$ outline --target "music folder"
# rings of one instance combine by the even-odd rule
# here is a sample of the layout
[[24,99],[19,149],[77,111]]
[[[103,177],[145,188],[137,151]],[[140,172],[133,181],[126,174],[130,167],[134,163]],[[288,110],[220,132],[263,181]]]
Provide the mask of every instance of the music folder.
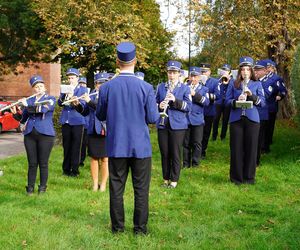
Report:
[[74,87],[70,85],[61,85],[60,88],[60,92],[63,94],[73,93]]
[[248,109],[252,109],[253,107],[253,102],[251,101],[236,101],[235,103],[237,108]]

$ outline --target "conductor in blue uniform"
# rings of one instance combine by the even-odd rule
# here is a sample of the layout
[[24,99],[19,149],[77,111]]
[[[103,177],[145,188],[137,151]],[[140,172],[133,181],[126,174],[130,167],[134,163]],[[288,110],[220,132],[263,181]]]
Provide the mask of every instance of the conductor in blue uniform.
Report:
[[140,79],[134,75],[134,70],[136,63],[136,49],[134,44],[130,42],[122,42],[117,47],[117,65],[120,70],[120,74],[113,79],[105,83],[101,88],[96,114],[100,121],[106,120],[107,124],[107,135],[106,146],[109,159],[109,179],[110,201],[110,213],[112,229],[112,233],[124,231],[124,211],[123,196],[129,169],[131,169],[132,178],[134,193],[134,214],[133,218],[134,226],[134,233],[139,234],[146,234],[149,210],[148,206],[152,151],[148,125],[150,123],[155,123],[159,118],[153,87],[148,83]]

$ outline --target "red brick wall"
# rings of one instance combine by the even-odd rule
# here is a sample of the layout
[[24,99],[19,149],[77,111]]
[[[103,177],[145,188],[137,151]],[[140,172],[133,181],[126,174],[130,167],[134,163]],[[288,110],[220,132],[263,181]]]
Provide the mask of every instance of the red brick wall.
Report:
[[13,74],[2,76],[0,78],[0,98],[2,97],[8,100],[17,100],[24,96],[26,97],[31,96],[33,92],[29,83],[29,79],[34,75],[41,75],[44,79],[47,91],[51,95],[58,96],[60,92],[61,72],[61,65],[58,63],[51,64],[45,63],[35,63],[37,64],[32,64],[25,68],[23,66],[19,66],[17,70],[18,74],[17,75]]

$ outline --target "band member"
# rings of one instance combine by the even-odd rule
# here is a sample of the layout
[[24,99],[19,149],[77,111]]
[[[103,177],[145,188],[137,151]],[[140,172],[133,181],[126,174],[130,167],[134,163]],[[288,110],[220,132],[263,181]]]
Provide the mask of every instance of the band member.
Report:
[[233,84],[235,82],[234,81],[231,75],[231,66],[228,64],[224,64],[221,69],[221,73],[219,81],[220,95],[220,96],[215,102],[215,108],[216,112],[213,123],[213,128],[212,139],[215,140],[217,139],[219,122],[222,115],[222,125],[220,137],[221,140],[224,140],[226,136],[227,131],[230,112],[230,106],[226,106],[225,104],[226,92],[229,84]]
[[47,95],[43,78],[37,75],[30,78],[30,83],[34,92],[36,95],[28,99],[24,98],[20,100],[20,101],[24,107],[22,115],[16,110],[16,106],[11,109],[12,112],[15,119],[19,121],[24,125],[22,129],[24,136],[24,143],[27,155],[28,165],[28,183],[26,189],[28,195],[33,195],[37,173],[37,169],[39,166],[40,174],[40,184],[38,187],[38,194],[46,192],[48,176],[48,162],[51,151],[54,144],[55,137],[55,133],[53,125],[53,113],[56,101],[55,97]]
[[136,63],[136,48],[134,44],[130,42],[122,42],[117,47],[117,65],[120,70],[120,74],[111,80],[101,86],[96,115],[101,122],[106,120],[107,126],[107,132],[106,147],[109,159],[109,179],[110,201],[110,214],[111,218],[112,232],[124,232],[124,211],[123,196],[129,169],[130,167],[131,171],[134,193],[134,233],[139,234],[146,234],[149,211],[149,191],[151,167],[151,160],[152,152],[148,127],[148,123],[155,123],[159,117],[153,87],[146,82],[138,78],[134,74],[134,70]]
[[158,139],[161,155],[163,178],[163,187],[176,188],[179,179],[181,166],[181,150],[183,143],[186,129],[188,128],[187,114],[191,109],[191,105],[190,88],[179,81],[181,65],[181,63],[177,61],[168,61],[167,66],[168,82],[159,84],[157,88],[156,99],[161,115],[159,122],[157,122],[158,134]]
[[202,63],[200,66],[201,76],[200,74],[201,83],[209,89],[209,94],[208,92],[207,97],[209,100],[209,105],[204,107],[204,118],[205,122],[203,135],[202,144],[202,158],[203,160],[206,156],[206,151],[208,144],[210,135],[215,114],[215,108],[214,104],[216,100],[218,100],[220,94],[219,83],[218,79],[217,79],[210,77],[211,73],[210,66],[210,64]]
[[189,70],[190,73],[189,78],[189,85],[191,93],[192,99],[192,106],[191,111],[187,114],[188,122],[188,129],[186,130],[183,147],[183,167],[196,167],[200,164],[200,160],[202,151],[202,142],[204,122],[204,106],[207,106],[209,103],[208,97],[207,99],[208,88],[204,86],[199,83],[200,77],[200,67],[191,67]]
[[[82,140],[81,149],[80,166],[84,166],[84,162],[86,157],[87,145],[87,139],[88,141],[87,135],[87,131],[89,124],[89,117],[88,115],[84,117],[85,119],[84,129],[83,136]],[[87,88],[87,81],[86,77],[79,77],[79,81],[77,82],[81,85],[80,86]]]
[[[272,92],[271,96],[268,98],[267,103],[269,111],[269,118],[267,128],[266,139],[265,141],[267,145],[271,145],[273,141],[273,136],[278,109],[278,104],[287,94],[287,90],[285,86],[282,78],[276,74],[276,63],[269,59],[265,59],[267,60],[268,80],[268,88],[270,88],[270,92]],[[270,151],[267,147],[264,150],[266,154]]]
[[260,164],[261,152],[265,150],[269,150],[269,145],[266,144],[266,137],[268,120],[269,118],[268,107],[267,103],[272,93],[268,88],[268,80],[267,61],[265,60],[260,60],[258,61],[257,61],[254,67],[255,78],[259,81],[261,82],[264,92],[266,105],[262,107],[258,106],[257,105],[258,114],[259,112],[260,123],[259,136],[258,140],[257,157],[256,165],[259,166]]
[[135,77],[136,75],[139,79],[144,80],[144,76],[145,76],[143,72],[135,72]]
[[[259,131],[259,116],[256,106],[265,106],[265,100],[261,83],[254,78],[253,65],[253,59],[249,57],[241,57],[239,67],[237,78],[233,85],[229,85],[226,95],[226,105],[230,105],[232,107],[229,120],[230,124],[230,179],[233,183],[238,184],[246,183],[249,184],[255,184],[255,179],[257,150]],[[240,106],[245,105],[245,101],[250,101],[251,106]]]
[[[79,73],[78,69],[73,68],[69,68],[66,73],[68,80],[70,84],[74,90],[70,93],[61,93],[57,104],[63,108],[60,118],[60,122],[62,125],[62,133],[64,154],[64,158],[62,167],[64,175],[72,177],[77,177],[79,174],[79,166],[81,154],[81,146],[84,129],[85,120],[83,116],[76,111],[72,104],[68,103],[64,104],[65,101],[81,96],[87,92],[87,88],[81,87],[78,83],[79,77]],[[80,100],[81,103],[84,104],[84,100]]]
[[[95,89],[89,94],[91,95],[86,94],[83,98],[85,102],[84,106],[80,104],[79,100],[74,101],[74,105],[76,106],[76,110],[84,116],[89,116],[89,122],[87,131],[88,137],[88,154],[90,157],[91,174],[93,181],[93,191],[97,191],[100,189],[101,193],[105,191],[108,177],[108,160],[105,146],[106,124],[104,121],[100,122],[96,116],[96,108],[98,101],[99,91],[101,84],[107,81],[109,76],[108,73],[99,73],[94,76]],[[99,185],[99,159],[101,162],[101,181]]]

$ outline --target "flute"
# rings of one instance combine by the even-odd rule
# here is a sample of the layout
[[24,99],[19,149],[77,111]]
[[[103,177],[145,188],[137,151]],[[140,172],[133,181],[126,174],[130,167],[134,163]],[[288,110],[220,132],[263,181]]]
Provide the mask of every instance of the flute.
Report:
[[[0,112],[4,112],[3,111],[11,108],[21,103],[20,99],[19,101],[16,102],[6,106],[1,109],[0,108]],[[45,92],[39,92],[37,93],[36,93],[26,98],[25,100],[27,100],[33,97],[40,95],[41,94]]]
[[[63,102],[62,105],[64,105],[72,102],[78,100],[82,99],[85,95],[82,95],[82,96],[72,99],[68,100]],[[97,90],[96,92],[89,94],[89,97],[97,94]]]

